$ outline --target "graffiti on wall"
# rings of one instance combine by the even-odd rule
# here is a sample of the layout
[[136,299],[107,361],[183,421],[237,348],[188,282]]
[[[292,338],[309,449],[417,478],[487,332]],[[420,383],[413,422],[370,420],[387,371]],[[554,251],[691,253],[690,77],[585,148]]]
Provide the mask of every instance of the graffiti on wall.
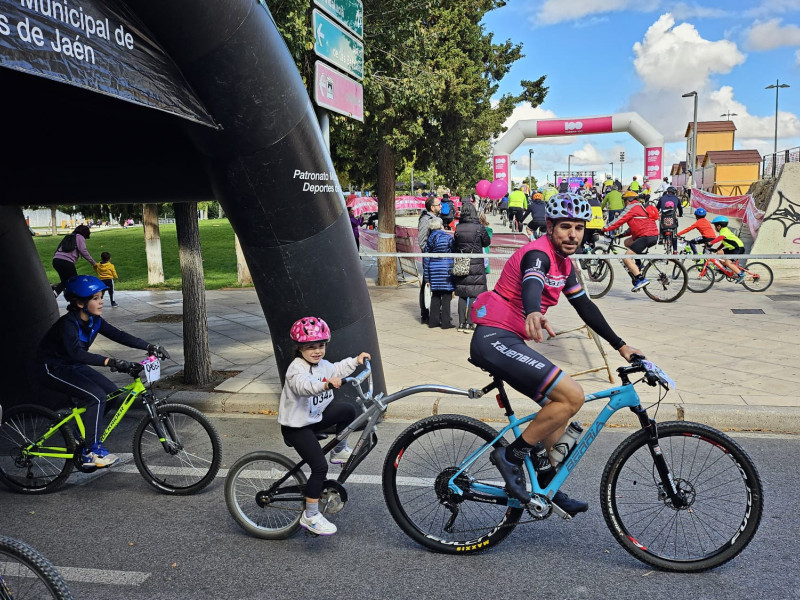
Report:
[[778,206],[774,212],[764,219],[764,224],[768,221],[777,221],[783,226],[783,237],[787,237],[789,230],[796,225],[800,225],[800,204],[792,201],[781,192],[783,191],[778,190],[779,200]]

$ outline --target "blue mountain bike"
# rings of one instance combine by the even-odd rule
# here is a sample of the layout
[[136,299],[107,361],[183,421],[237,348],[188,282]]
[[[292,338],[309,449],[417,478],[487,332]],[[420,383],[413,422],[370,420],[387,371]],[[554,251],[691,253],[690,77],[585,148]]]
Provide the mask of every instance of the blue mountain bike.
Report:
[[[504,540],[517,524],[535,522],[555,514],[567,520],[572,518],[551,500],[615,412],[627,407],[637,415],[642,428],[622,442],[612,454],[602,473],[600,499],[603,516],[615,539],[634,557],[658,569],[681,572],[698,572],[717,567],[734,558],[747,546],[758,528],[763,508],[762,486],[757,469],[745,451],[725,434],[705,425],[682,421],[657,424],[642,406],[633,385],[642,382],[659,389],[658,406],[673,383],[658,367],[638,356],[631,364],[617,369],[623,385],[586,396],[586,401],[609,399],[606,406],[578,440],[547,486],[540,487],[531,458],[524,462],[532,496],[526,506],[507,495],[502,478],[488,458],[493,448],[506,445],[507,432],[519,437],[522,427],[536,417],[536,413],[517,420],[501,379],[497,377],[477,395],[497,390],[497,400],[510,422],[499,432],[481,421],[461,415],[435,415],[416,422],[400,434],[387,453],[383,471],[384,496],[393,518],[406,534],[425,547],[442,553],[463,554],[486,550]],[[631,376],[642,376],[631,383]]]

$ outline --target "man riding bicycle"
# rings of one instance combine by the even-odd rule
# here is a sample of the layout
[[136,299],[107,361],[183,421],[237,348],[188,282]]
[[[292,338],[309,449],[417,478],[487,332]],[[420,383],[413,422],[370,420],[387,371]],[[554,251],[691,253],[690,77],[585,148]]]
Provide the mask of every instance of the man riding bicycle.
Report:
[[[629,223],[628,238],[623,242],[627,249],[626,254],[640,254],[657,243],[659,234],[657,223],[648,213],[644,206],[638,202],[638,196],[635,192],[627,191],[622,195],[628,204],[619,216],[602,230],[608,232],[616,230],[626,223]],[[639,267],[633,259],[622,259],[631,276],[633,285],[632,291],[637,291],[648,285],[649,281],[641,274]]]
[[[508,493],[522,502],[530,500],[522,474],[522,462],[541,443],[549,449],[561,436],[570,420],[584,404],[584,394],[580,385],[558,367],[526,344],[526,340],[543,341],[543,332],[556,335],[545,315],[548,308],[556,304],[562,291],[583,321],[603,338],[627,360],[640,351],[627,345],[610,327],[601,313],[582,288],[569,257],[578,250],[585,226],[592,217],[590,204],[577,194],[561,193],[547,200],[547,235],[529,243],[517,250],[507,262],[494,289],[479,295],[472,307],[472,320],[477,326],[471,342],[470,355],[475,364],[486,369],[542,406],[536,418],[515,441],[492,452],[491,459],[504,478]],[[588,503],[570,498],[559,490],[552,499],[555,504],[571,515],[588,510]],[[550,468],[550,474],[539,477],[541,485],[547,485],[554,472]]]

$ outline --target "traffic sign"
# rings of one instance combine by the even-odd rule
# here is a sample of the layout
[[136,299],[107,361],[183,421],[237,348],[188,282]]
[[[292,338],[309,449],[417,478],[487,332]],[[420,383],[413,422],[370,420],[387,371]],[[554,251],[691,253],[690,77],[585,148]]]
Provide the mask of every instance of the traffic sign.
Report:
[[318,6],[324,11],[335,19],[339,23],[355,34],[359,39],[363,39],[363,5],[361,0],[314,0],[314,4]]
[[317,105],[363,122],[363,89],[361,84],[343,75],[320,61],[315,61],[315,70],[314,99]]
[[364,57],[364,46],[361,42],[318,10],[314,9],[312,13],[312,22],[315,34],[314,50],[315,54],[359,79],[363,79]]

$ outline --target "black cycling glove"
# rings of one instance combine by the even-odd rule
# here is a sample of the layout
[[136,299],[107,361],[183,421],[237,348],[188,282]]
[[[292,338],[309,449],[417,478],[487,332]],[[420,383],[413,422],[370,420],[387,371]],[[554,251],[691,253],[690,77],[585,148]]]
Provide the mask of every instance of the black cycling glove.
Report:
[[127,361],[120,359],[109,358],[107,365],[113,371],[121,372],[125,372],[129,371],[131,367],[131,363]]
[[152,355],[156,355],[159,359],[169,359],[170,355],[168,351],[162,346],[153,344],[149,344],[147,348],[148,353]]

